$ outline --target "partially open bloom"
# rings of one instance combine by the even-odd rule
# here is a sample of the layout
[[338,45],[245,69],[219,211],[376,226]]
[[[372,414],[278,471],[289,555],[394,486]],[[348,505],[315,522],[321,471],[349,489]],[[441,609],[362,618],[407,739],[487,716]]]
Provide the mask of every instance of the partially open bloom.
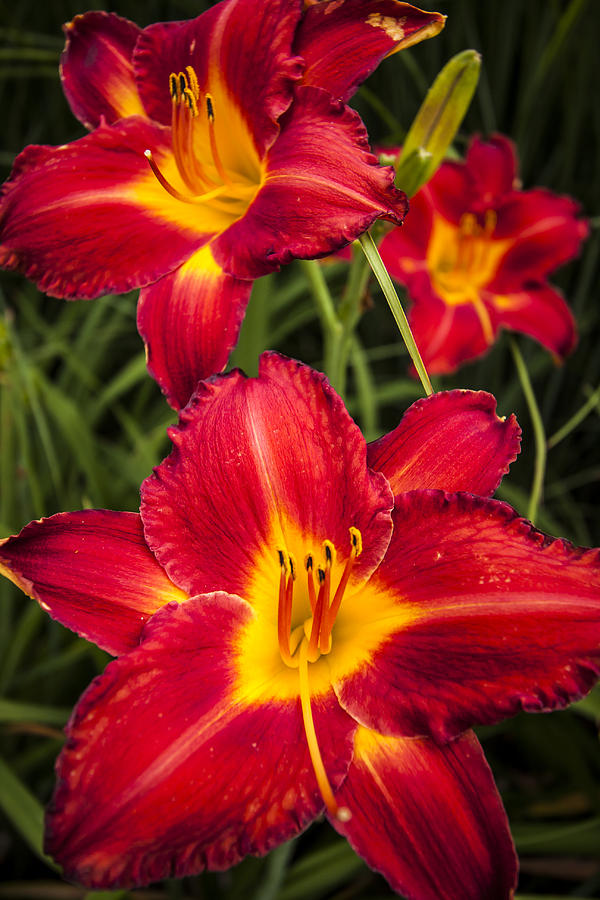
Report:
[[504,811],[471,724],[495,722],[520,710],[539,711],[562,707],[588,690],[598,677],[600,661],[600,566],[597,554],[542,536],[505,504],[488,499],[518,451],[519,431],[514,418],[498,419],[493,396],[458,390],[415,402],[396,429],[369,447],[324,377],[297,362],[265,353],[257,379],[247,379],[238,371],[201,383],[170,435],[175,449],[143,484],[141,514],[100,510],[65,513],[28,524],[19,535],[0,542],[0,569],[58,620],[117,656],[83,694],[67,728],[67,742],[57,765],[58,783],[47,816],[46,849],[60,862],[67,877],[93,887],[143,884],[163,877],[232,866],[247,854],[261,854],[298,833],[323,811],[369,865],[383,873],[395,890],[417,900],[491,900],[510,897],[517,871]]
[[68,298],[86,298],[141,287],[137,326],[147,345],[149,368],[174,407],[184,406],[198,380],[223,369],[236,341],[253,280],[293,259],[323,256],[354,239],[380,217],[399,223],[406,212],[406,197],[393,186],[393,170],[380,167],[370,151],[363,122],[344,102],[385,56],[439,32],[446,18],[395,0],[326,0],[303,10],[301,0],[224,0],[192,21],[156,24],[144,29],[111,13],[91,12],[77,17],[66,26],[67,41],[61,64],[64,91],[74,113],[93,133],[61,147],[28,147],[18,158],[0,199],[0,265],[26,273],[47,293]]
[[519,190],[515,150],[509,139],[496,134],[488,142],[474,137],[464,162],[444,162],[432,179],[411,200],[410,214],[403,229],[395,228],[381,243],[381,255],[391,275],[406,287],[412,306],[409,317],[413,333],[425,364],[431,374],[451,372],[464,363],[486,352],[502,327],[532,336],[561,360],[573,349],[576,339],[573,317],[561,293],[547,283],[547,275],[576,255],[589,230],[576,202],[542,188]]

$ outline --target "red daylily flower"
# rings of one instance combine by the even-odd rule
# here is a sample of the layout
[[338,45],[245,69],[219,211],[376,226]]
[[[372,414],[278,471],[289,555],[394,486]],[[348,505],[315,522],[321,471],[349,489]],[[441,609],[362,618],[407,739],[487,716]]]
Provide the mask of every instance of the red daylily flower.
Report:
[[69,298],[86,298],[141,287],[137,326],[147,345],[148,367],[175,408],[185,405],[198,380],[223,369],[236,340],[254,279],[293,259],[323,256],[354,239],[380,217],[400,224],[406,211],[406,197],[393,186],[393,170],[378,166],[359,116],[344,103],[386,55],[438,33],[446,17],[425,12],[398,0],[328,0],[303,10],[301,0],[224,0],[192,21],[156,24],[144,29],[111,13],[89,12],[66,25],[67,42],[60,66],[64,90],[73,112],[93,133],[64,147],[28,147],[18,158],[0,199],[0,265],[23,272],[49,294]]
[[579,217],[580,207],[573,200],[541,188],[523,191],[518,188],[516,155],[512,142],[499,134],[486,141],[473,138],[464,163],[444,162],[430,181],[412,198],[410,213],[403,229],[396,228],[382,240],[381,255],[391,275],[406,287],[413,305],[409,315],[412,331],[426,367],[431,374],[445,374],[486,352],[502,327],[532,336],[561,360],[573,349],[576,339],[574,319],[562,295],[547,283],[547,275],[576,255],[589,230],[587,221]]
[[261,854],[297,834],[324,810],[334,826],[397,891],[417,900],[493,900],[512,896],[517,866],[505,814],[472,725],[497,721],[522,709],[536,712],[564,706],[588,691],[600,672],[600,567],[597,554],[542,536],[505,504],[488,498],[518,452],[520,433],[514,418],[498,419],[493,397],[482,392],[452,391],[415,402],[396,429],[369,447],[324,376],[276,354],[264,354],[257,379],[247,379],[238,371],[201,383],[170,435],[175,449],[143,484],[141,514],[95,510],[61,514],[33,523],[0,544],[0,569],[55,618],[118,657],[87,689],[72,716],[57,770],[58,784],[47,815],[46,848],[61,864],[67,877],[96,888],[130,885],[234,865],[246,854]]

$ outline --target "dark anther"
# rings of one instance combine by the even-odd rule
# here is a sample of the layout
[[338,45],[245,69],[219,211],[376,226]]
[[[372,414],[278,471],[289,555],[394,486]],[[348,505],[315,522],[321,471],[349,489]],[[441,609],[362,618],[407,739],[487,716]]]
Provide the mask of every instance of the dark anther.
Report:
[[214,121],[214,111],[211,98],[207,95],[206,100],[207,114],[210,121]]
[[169,86],[170,94],[173,99],[176,99],[178,95],[177,76],[172,72],[169,77]]
[[292,579],[293,580],[295,580],[296,576],[294,562],[291,556],[289,558],[290,571]]
[[182,94],[188,89],[188,85],[186,77],[184,73],[179,73],[179,82],[180,90]]
[[325,572],[320,566],[318,569],[318,573],[319,583],[323,583],[325,579]]
[[332,561],[332,554],[330,546],[327,544],[325,544],[325,551],[326,561],[329,563],[333,562]]
[[284,554],[282,550],[278,550],[279,560],[281,568],[285,568],[285,559]]
[[306,569],[307,571],[311,571],[313,567],[313,560],[312,555],[308,555],[306,559]]

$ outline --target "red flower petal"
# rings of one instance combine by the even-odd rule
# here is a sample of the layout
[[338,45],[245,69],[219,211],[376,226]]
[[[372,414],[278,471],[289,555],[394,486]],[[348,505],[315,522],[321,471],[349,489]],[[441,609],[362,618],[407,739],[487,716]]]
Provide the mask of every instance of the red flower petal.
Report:
[[[468,303],[452,306],[448,305],[434,293],[427,275],[420,273],[410,279],[408,289],[415,301],[410,311],[409,318],[412,332],[428,372],[433,375],[453,372],[462,364],[478,357],[488,349],[494,336],[494,321],[483,302],[479,312],[473,304]],[[482,323],[482,312],[486,320]]]
[[426,739],[405,739],[384,737],[360,728],[355,735],[355,755],[347,777],[337,793],[337,801],[351,809],[352,817],[348,823],[331,822],[370,866],[383,874],[394,890],[406,897],[428,900],[507,900],[516,884],[517,863],[505,814],[489,768],[476,737],[470,732],[441,747]]
[[[38,283],[41,290],[60,296],[89,298],[113,291],[117,293],[152,282],[179,265],[211,235],[205,234],[206,222],[199,222],[198,207],[175,200],[159,185],[143,153],[148,147],[170,175],[173,165],[169,131],[135,116],[111,126],[101,126],[91,134],[63,147],[28,147],[17,160],[11,178],[4,186],[0,204],[1,226],[0,264],[10,269],[17,269]],[[218,230],[219,220],[211,214],[208,225]]]
[[304,58],[307,66],[302,82],[324,88],[337,98],[345,101],[353,95],[357,88],[375,69],[384,57],[435,35],[444,27],[445,17],[437,13],[425,12],[407,3],[390,0],[329,0],[312,5],[305,13],[296,35],[294,50]]
[[582,696],[596,681],[600,672],[600,552],[585,551],[543,536],[505,504],[461,494],[446,495],[441,492],[416,492],[397,496],[392,543],[371,585],[394,595],[404,624],[375,654],[370,665],[335,686],[342,705],[362,723],[381,732],[409,735],[431,734],[438,740],[446,740],[473,724],[492,723],[523,709],[530,712],[561,708]]
[[513,414],[507,420],[496,415],[496,400],[492,395],[484,392],[455,390],[430,396],[417,401],[406,412],[397,428],[368,446],[368,465],[386,476],[395,495],[417,489],[439,488],[449,491],[466,491],[481,495],[491,495],[519,452],[521,431]]
[[18,535],[0,542],[0,571],[26,593],[35,598],[52,617],[112,654],[120,654],[137,645],[144,622],[161,606],[173,600],[183,601],[187,596],[173,585],[144,542],[139,514],[101,510],[85,510],[77,513],[62,513],[29,524]]
[[408,205],[405,195],[393,187],[393,169],[380,167],[375,156],[370,152],[366,132],[358,115],[320,89],[307,86],[298,89],[296,100],[282,123],[282,132],[268,155],[266,178],[246,214],[217,238],[214,243],[215,258],[224,269],[241,278],[254,278],[273,270],[295,258],[310,258],[328,255],[364,232],[378,217],[401,223]]
[[580,253],[581,242],[588,236],[589,226],[586,220],[580,218],[580,205],[568,197],[556,195],[545,189],[539,188],[532,190],[512,193],[497,209],[497,222],[493,237],[500,239],[514,237],[514,244],[508,250],[502,261],[494,286],[501,290],[523,285],[525,281],[541,279]]
[[502,294],[486,293],[484,297],[495,329],[502,326],[532,337],[563,360],[573,349],[577,341],[575,320],[561,293],[546,284],[534,284],[516,293]]
[[138,305],[138,330],[146,343],[148,368],[175,409],[185,406],[199,381],[223,369],[236,342],[252,285],[251,281],[242,281],[224,273],[214,261],[210,246],[206,246],[172,274],[165,276],[153,285],[142,289]]
[[201,384],[181,416],[179,429],[170,430],[175,450],[142,485],[142,515],[147,541],[176,583],[194,593],[223,589],[254,602],[248,591],[262,571],[272,591],[271,610],[276,611],[279,576],[278,550],[298,547],[296,565],[302,568],[307,552],[320,553],[321,542],[328,538],[343,557],[350,550],[349,527],[357,527],[362,533],[363,551],[356,563],[352,580],[363,580],[377,566],[389,542],[391,494],[384,476],[368,471],[364,439],[325,377],[298,363],[273,354],[262,355],[258,379],[246,379],[239,371]]
[[187,22],[161,23],[146,28],[136,47],[134,62],[140,92],[149,115],[164,124],[170,124],[172,103],[169,91],[169,74],[184,71],[189,64],[195,69],[201,91],[222,94],[241,111],[251,132],[257,152],[262,156],[278,135],[277,118],[287,109],[292,99],[293,84],[301,76],[302,61],[291,55],[292,39],[300,13],[299,4],[283,0],[227,0],[216,5],[195,19]]
[[513,142],[502,135],[496,133],[488,141],[484,141],[479,137],[474,137],[469,146],[465,162],[467,175],[471,183],[473,195],[477,197],[483,208],[494,206],[502,199],[502,195],[513,191],[516,186],[517,166],[516,152]]
[[102,117],[110,124],[123,117],[134,115],[145,115],[135,82],[132,63],[133,48],[142,30],[137,25],[114,14],[98,11],[76,16],[64,29],[67,39],[60,66],[63,89],[74,115],[88,128],[94,128],[100,124]]
[[[247,697],[235,670],[235,642],[253,613],[241,599],[220,593],[166,606],[149,621],[139,647],[110,664],[83,695],[67,729],[67,743],[57,765],[58,785],[47,816],[46,849],[63,865],[65,876],[91,887],[134,886],[172,876],[182,877],[202,870],[228,868],[250,853],[261,854],[298,833],[322,810],[323,804],[309,757],[298,698],[261,704]],[[353,724],[330,694],[312,703],[321,749],[331,783],[338,787],[351,759]]]

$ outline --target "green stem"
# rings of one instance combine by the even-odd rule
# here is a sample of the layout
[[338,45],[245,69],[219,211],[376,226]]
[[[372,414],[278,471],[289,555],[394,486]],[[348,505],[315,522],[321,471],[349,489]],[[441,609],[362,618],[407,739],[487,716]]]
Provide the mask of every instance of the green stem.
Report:
[[360,421],[361,429],[367,441],[373,440],[377,435],[378,406],[375,385],[366,355],[358,336],[354,335],[352,342],[351,357],[356,387],[358,406],[361,417]]
[[522,389],[527,403],[534,432],[535,442],[535,452],[534,473],[527,514],[527,518],[534,524],[537,514],[541,496],[545,474],[546,460],[546,437],[543,422],[524,360],[516,341],[511,337],[510,345]]
[[353,250],[353,257],[351,262],[347,281],[341,301],[338,308],[338,316],[342,329],[339,339],[333,347],[331,378],[340,393],[344,395],[349,357],[353,344],[355,330],[362,313],[362,303],[371,273],[370,268],[363,253]]
[[600,402],[600,385],[589,397],[585,404],[559,429],[547,440],[547,448],[551,449],[557,445],[575,429]]
[[317,308],[323,333],[324,343],[324,358],[323,367],[333,386],[337,388],[335,360],[337,356],[337,349],[343,333],[342,325],[336,313],[333,301],[320,262],[313,260],[300,260],[301,265],[309,282]]
[[430,380],[410,328],[407,318],[390,277],[381,259],[378,249],[369,232],[365,232],[358,239],[374,274],[377,279],[394,317],[426,394],[430,396],[433,392]]

